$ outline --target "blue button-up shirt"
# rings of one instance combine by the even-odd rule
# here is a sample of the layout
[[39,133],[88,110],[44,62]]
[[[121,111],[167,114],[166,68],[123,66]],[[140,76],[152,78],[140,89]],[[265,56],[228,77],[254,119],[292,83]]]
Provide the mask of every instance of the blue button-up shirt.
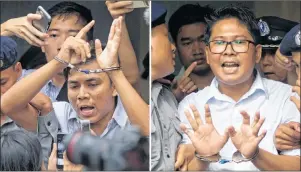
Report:
[[[291,86],[280,82],[267,79],[260,76],[258,71],[255,80],[249,91],[244,95],[237,102],[226,95],[221,93],[218,88],[218,82],[216,78],[212,81],[211,85],[196,93],[192,93],[184,98],[178,107],[178,111],[180,115],[181,122],[187,125],[191,130],[191,127],[184,113],[184,109],[189,109],[189,104],[194,104],[200,113],[202,121],[205,122],[205,112],[204,108],[205,104],[208,104],[211,112],[212,122],[219,134],[223,135],[226,128],[232,125],[237,130],[239,129],[242,123],[243,119],[240,111],[245,110],[250,116],[250,120],[253,121],[256,111],[260,112],[261,117],[265,117],[265,121],[259,132],[261,135],[262,130],[266,129],[267,133],[264,139],[260,142],[259,147],[273,154],[278,154],[274,144],[274,135],[278,125],[292,121],[300,122],[300,113],[293,102],[290,101],[290,97],[293,95]],[[259,170],[250,162],[244,162],[239,164],[233,163],[222,164],[218,163],[211,163],[208,170]],[[221,156],[227,159],[232,159],[233,152],[237,151],[230,138],[220,152]],[[300,149],[282,152],[282,154],[291,155],[296,155],[300,156]],[[188,136],[184,134],[184,143],[190,143]]]

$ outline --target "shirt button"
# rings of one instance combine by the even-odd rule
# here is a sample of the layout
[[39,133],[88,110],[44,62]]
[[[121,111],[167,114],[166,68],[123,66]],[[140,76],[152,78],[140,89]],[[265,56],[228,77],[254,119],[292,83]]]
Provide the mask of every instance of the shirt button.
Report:
[[47,125],[50,126],[51,124],[50,120],[49,122],[48,120]]
[[167,154],[167,158],[170,158],[170,156],[171,155]]

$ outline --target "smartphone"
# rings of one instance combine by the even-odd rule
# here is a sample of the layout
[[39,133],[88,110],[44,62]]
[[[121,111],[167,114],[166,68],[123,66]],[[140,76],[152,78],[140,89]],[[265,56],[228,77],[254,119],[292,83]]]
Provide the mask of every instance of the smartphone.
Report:
[[141,1],[132,1],[133,3],[131,7],[132,8],[148,8],[149,6],[149,2],[147,0],[143,0]]
[[90,121],[88,120],[80,120],[81,126],[81,131],[84,132],[90,132]]
[[40,31],[46,33],[48,30],[49,26],[51,22],[51,17],[48,13],[42,6],[38,6],[36,13],[37,14],[39,14],[43,17],[39,20],[33,20],[32,25]]
[[57,169],[58,171],[62,171],[64,166],[64,162],[63,155],[66,149],[64,143],[64,137],[68,134],[64,133],[58,133],[57,136]]

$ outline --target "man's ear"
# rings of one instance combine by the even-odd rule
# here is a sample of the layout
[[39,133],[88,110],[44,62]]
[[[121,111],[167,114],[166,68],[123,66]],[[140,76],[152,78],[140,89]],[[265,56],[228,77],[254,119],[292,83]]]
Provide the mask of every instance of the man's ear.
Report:
[[45,47],[43,46],[41,46],[41,49],[44,54],[45,52]]
[[[113,89],[112,95],[114,97],[118,95],[116,88],[115,88],[115,85],[113,83],[111,83],[112,85],[111,87],[112,87],[111,89]],[[112,81],[111,81],[112,82]]]
[[206,46],[205,49],[206,60],[207,64],[210,64],[209,59],[209,51],[210,51],[208,46]]
[[17,73],[18,78],[21,77],[22,73],[22,66],[20,62],[17,62],[14,66],[14,71],[18,72]]
[[259,43],[255,48],[255,62],[258,63],[260,62],[262,54],[262,47]]

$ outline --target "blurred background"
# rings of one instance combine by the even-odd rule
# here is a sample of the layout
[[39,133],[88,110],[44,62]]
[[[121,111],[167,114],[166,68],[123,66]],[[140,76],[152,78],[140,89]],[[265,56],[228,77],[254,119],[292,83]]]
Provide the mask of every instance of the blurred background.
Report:
[[[127,26],[129,33],[137,58],[139,65],[140,73],[144,71],[142,64],[144,57],[148,51],[149,45],[149,28],[143,18],[143,15],[145,8],[138,9],[137,8],[126,16],[126,20]],[[1,24],[11,18],[15,18],[24,16],[30,13],[35,13],[38,6],[42,6],[43,8],[47,10],[54,5],[61,1],[0,1],[1,8],[0,9],[0,18]],[[76,1],[77,3],[82,5],[90,9],[93,17],[96,22],[94,28],[94,38],[98,38],[102,41],[107,42],[108,35],[110,27],[112,22],[112,18],[105,4],[105,1]],[[18,54],[19,58],[26,54],[26,59],[23,59],[23,63],[30,63],[28,57],[38,53],[39,49],[37,48],[31,49],[30,52],[26,52],[31,46],[25,41],[16,37],[13,38],[17,41],[18,47]],[[140,89],[139,91],[146,102],[148,102],[149,98],[149,80],[140,80]]]

